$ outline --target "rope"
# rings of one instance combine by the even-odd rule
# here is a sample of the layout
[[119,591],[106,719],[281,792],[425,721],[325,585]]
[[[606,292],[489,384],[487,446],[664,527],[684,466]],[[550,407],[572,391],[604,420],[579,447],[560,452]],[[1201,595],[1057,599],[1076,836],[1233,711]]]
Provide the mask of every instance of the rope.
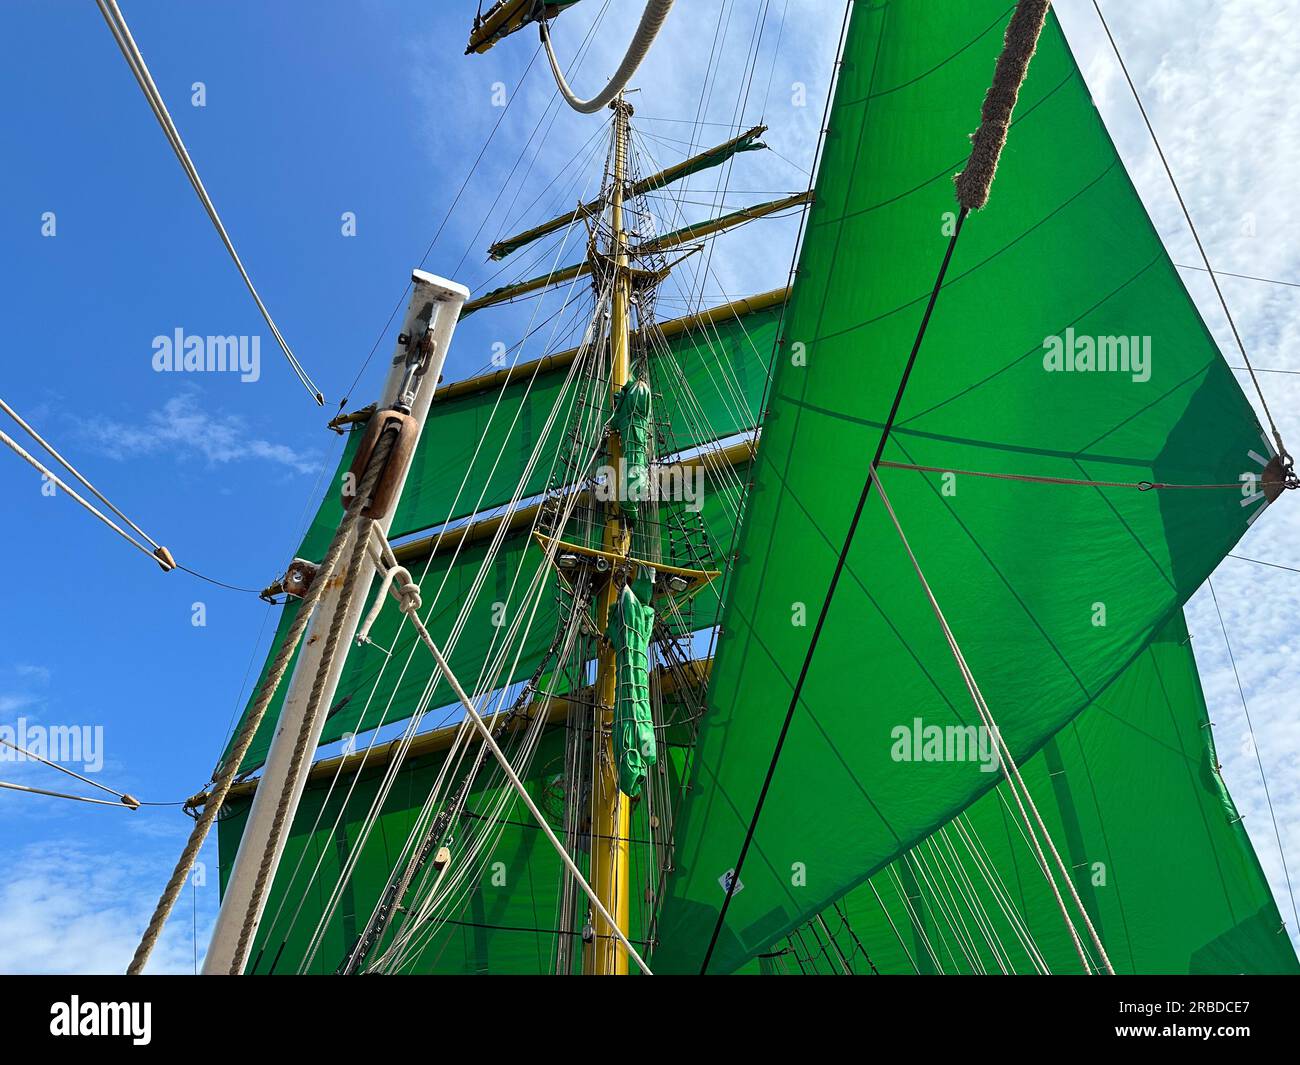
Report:
[[70,497],[134,547],[138,549],[166,571],[175,568],[175,563],[161,557],[140,543],[98,509],[65,483],[54,473],[36,459],[19,444],[5,433],[0,430],[0,441],[7,446]]
[[[320,944],[326,925],[331,918],[341,896],[342,889],[349,880],[366,841],[391,788],[395,782],[399,770],[405,757],[405,752],[426,712],[439,679],[435,672],[427,684],[402,738],[400,747],[390,760],[386,769],[384,779],[376,793],[369,812],[363,821],[360,834],[353,845],[352,852],[345,869],[340,873],[337,884],[330,897],[330,902],[323,908],[304,966],[310,965],[311,960]],[[476,600],[488,572],[505,535],[506,524],[503,520],[484,559],[458,617],[450,638],[454,644],[467,621],[472,605]],[[456,493],[456,497],[449,506],[447,519],[438,534],[436,542],[431,547],[421,578],[427,575],[431,564],[441,546],[443,537],[447,535],[455,536],[455,530],[449,530],[447,526],[457,511],[458,502],[470,479],[472,470],[476,463],[483,440],[481,440],[469,462],[461,484]],[[522,489],[536,462],[540,456],[543,443],[547,438],[552,421],[561,407],[561,400],[557,398],[556,404],[547,420],[546,426],[538,436],[538,441],[529,460],[527,471],[517,487],[510,503],[507,507],[506,514],[513,513],[522,496]],[[492,471],[483,481],[483,487],[471,512],[481,511],[487,487],[505,451],[505,444],[503,444],[492,466]],[[458,734],[455,744],[447,759],[431,794],[430,804],[434,793],[439,789],[452,764],[452,758],[461,743],[462,734]],[[449,567],[434,597],[434,604],[426,608],[430,618],[452,572]],[[587,352],[592,341],[594,323],[603,319],[598,309],[582,345],[583,350]],[[403,678],[416,653],[416,646],[412,645],[401,674]],[[335,831],[352,793],[350,787],[348,795],[335,818]],[[458,539],[451,560],[453,564],[459,556],[465,540]],[[570,368],[571,374],[575,374],[582,365],[580,356]],[[608,300],[607,288],[598,301],[598,308],[607,304]],[[388,705],[390,709],[397,690],[396,686],[388,698]],[[552,457],[552,471],[560,456],[557,451]],[[548,571],[545,564],[536,571],[541,575]],[[446,648],[447,653],[453,653],[454,647],[448,644]],[[498,404],[506,386],[503,382],[502,392],[498,394]],[[520,569],[515,573],[521,572],[525,562],[521,558]],[[567,504],[571,510],[576,497]],[[498,408],[494,405],[492,417],[495,417]],[[353,787],[359,778],[353,777]],[[321,865],[318,857],[317,871]],[[566,379],[566,391],[570,379]],[[518,408],[515,417],[520,417]],[[400,687],[401,676],[397,682]],[[569,285],[572,293],[573,285]],[[385,709],[385,717],[389,710]],[[317,873],[314,869],[312,877]]]
[[10,406],[0,397],[0,409],[7,414],[49,454],[64,467],[87,489],[152,547],[156,550],[161,548],[160,544],[151,537],[99,491],[65,458]]
[[294,373],[313,396],[318,405],[324,405],[324,398],[290,348],[255,287],[235,248],[197,171],[146,65],[143,57],[115,0],[95,0],[134,76],[209,217],[274,337],[286,356]]
[[[287,776],[288,785],[281,792],[268,838],[241,927],[238,943],[230,964],[229,975],[240,975],[261,913],[261,902],[276,863],[281,836],[289,817],[297,780],[312,743],[315,725],[322,709],[322,695],[336,656],[345,619],[356,592],[361,567],[366,557],[374,520],[363,517],[357,525],[351,557],[304,714],[301,721]],[[396,438],[396,431],[386,434],[378,443],[369,469],[378,475]],[[368,484],[364,489],[368,496],[370,488]]]
[[[1203,266],[1176,263],[1175,266],[1181,269],[1193,270],[1201,272],[1212,272],[1218,275],[1295,288],[1300,288],[1300,282],[1291,281],[1219,270],[1220,271],[1209,271]],[[1262,370],[1260,372],[1270,372]]]
[[41,795],[78,801],[92,804],[135,809],[141,804],[136,803],[134,806],[125,802],[115,802],[89,797],[37,788],[0,780],[0,788]]
[[1204,264],[1204,269],[1210,278],[1236,343],[1255,388],[1284,466],[1290,472],[1293,462],[1286,449],[1237,326],[1210,262],[1205,248],[1143,102],[1097,0],[1093,0],[1093,5],[1137,105]]
[[[996,740],[1000,751],[1004,775],[1027,827],[1043,868],[1086,971],[1090,969],[1083,947],[1043,853],[1036,834],[1032,830],[1023,804],[1028,804],[1054,857],[1109,974],[1114,975],[1109,959],[1065,865],[1060,856],[1004,739],[993,718],[985,700],[903,531],[877,473],[873,467],[872,478],[876,481],[881,499],[910,559],[943,632],[985,726]],[[1025,794],[1022,804],[1020,790]]]
[[15,743],[0,737],[0,743],[13,749],[30,758],[47,766],[115,796],[120,800],[121,804],[133,809],[138,808],[141,804],[127,793],[116,791],[103,784],[32,752]]
[[1019,0],[1006,30],[1003,48],[998,58],[992,82],[983,102],[981,124],[972,136],[972,150],[966,166],[954,179],[958,201],[966,211],[979,210],[987,203],[990,189],[1007,136],[1013,110],[1030,62],[1034,54],[1049,7],[1049,0]]
[[1260,773],[1261,781],[1279,850],[1279,856],[1297,926],[1300,929],[1300,914],[1297,910],[1296,898],[1285,856],[1285,851],[1281,838],[1261,755],[1257,744],[1244,690],[1231,645],[1226,629],[1226,625],[1211,581],[1207,578],[1207,582],[1220,624],[1242,704],[1248,730]]
[[[372,460],[355,497],[338,528],[314,579],[267,673],[267,677],[234,742],[229,756],[222,764],[185,847],[163,892],[127,971],[127,975],[139,975],[143,970],[189,873],[272,700],[355,527],[361,519],[362,501],[367,499],[379,474],[380,465]],[[376,456],[384,446],[385,436],[376,447]]]
[[234,591],[259,594],[257,589],[242,587],[220,581],[190,567],[176,563],[170,551],[156,541],[105,496],[32,426],[1,398],[0,407],[48,453],[63,466],[116,516],[154,548],[150,551],[90,503],[4,432],[0,430],[0,440],[20,457],[130,544],[145,553],[166,572],[176,568],[206,582]]
[[[877,463],[878,467],[934,473],[949,473],[957,475],[1051,485],[1117,488],[1131,488],[1140,491],[1186,489],[1229,489],[1241,491],[1242,482],[1191,484],[1145,481],[1133,482],[1093,480],[966,470],[943,467],[883,461]],[[1260,487],[1278,485],[1287,488],[1293,488],[1298,486],[1287,481],[1277,482],[1261,482]]]
[[625,88],[648,53],[673,5],[673,0],[647,0],[640,22],[620,66],[604,89],[589,100],[581,100],[573,93],[566,80],[553,50],[545,17],[539,20],[539,32],[560,94],[573,109],[584,114],[593,114],[607,106]]
[[1293,567],[1259,560],[1236,554],[1230,553],[1227,557],[1249,562],[1260,565],[1296,573],[1300,573],[1300,568]]
[[407,616],[434,658],[435,662],[462,704],[468,717],[498,762],[512,786],[524,803],[574,879],[583,889],[597,912],[613,931],[615,936],[645,975],[653,975],[645,962],[608,911],[561,843],[497,744],[491,733],[432,639],[426,627],[416,613],[412,612]]

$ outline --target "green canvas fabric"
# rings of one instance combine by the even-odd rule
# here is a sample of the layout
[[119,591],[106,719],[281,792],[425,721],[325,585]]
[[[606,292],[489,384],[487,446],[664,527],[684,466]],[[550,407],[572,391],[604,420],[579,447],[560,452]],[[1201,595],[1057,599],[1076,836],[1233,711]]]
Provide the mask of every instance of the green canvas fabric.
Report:
[[[269,893],[266,914],[250,954],[247,972],[292,974],[302,968],[313,975],[333,973],[364,927],[446,756],[438,753],[412,758],[402,769],[365,844],[360,844],[363,818],[375,799],[384,769],[369,766],[355,782],[349,775],[331,790],[326,783],[309,785],[287,838],[285,854]],[[448,918],[419,951],[406,972],[450,975],[537,974],[552,973],[564,867],[522,803],[515,798],[492,824],[499,837],[490,855],[459,892]],[[629,936],[635,944],[644,944],[659,876],[654,849],[647,845],[649,807],[644,797],[633,806],[631,825],[632,906]],[[554,831],[563,833],[564,727],[553,727],[544,732],[524,783]],[[490,801],[502,791],[500,777],[484,773],[470,793],[467,818],[455,828],[450,846],[453,870],[463,852],[457,843],[488,817]],[[250,799],[233,800],[229,814],[218,822],[221,884],[223,891],[247,818]],[[304,965],[310,940],[352,849],[360,845],[360,858],[313,961]],[[665,752],[671,789],[679,788],[683,751],[679,746]],[[586,869],[590,856],[581,847],[574,859]],[[376,957],[391,940],[391,930],[369,956]],[[582,949],[575,943],[575,972]]]
[[[841,546],[949,239],[956,208],[950,177],[963,166],[1012,6],[1000,0],[952,4],[899,0],[854,6],[811,213],[786,321],[700,737],[679,831],[676,868],[662,912],[659,970],[699,971],[777,742]],[[1122,482],[1236,483],[1268,457],[1254,415],[1180,281],[1108,137],[1056,21],[1050,16],[1019,100],[988,207],[967,220],[883,459],[964,471]],[[1228,490],[1153,491],[1053,485],[886,468],[881,480],[1011,751],[1026,760],[1136,659],[1265,506],[1262,498]],[[890,730],[915,719],[940,727],[979,724],[970,696],[877,492],[872,492],[831,605],[709,971],[732,971],[924,838],[989,789],[991,778],[971,762],[895,762]],[[1149,373],[1048,371],[1045,340],[1069,329],[1081,335],[1149,338]]]
[[620,792],[634,798],[640,795],[644,779],[657,760],[657,747],[650,705],[649,667],[648,650],[656,612],[650,602],[654,580],[643,576],[633,585],[624,586],[611,613],[607,634],[615,652],[616,674],[616,692],[613,734]]
[[[567,368],[539,371],[535,378],[521,377],[501,390],[463,395],[434,403],[394,519],[392,535],[397,537],[437,526],[443,522],[498,507],[510,500],[562,391]],[[658,404],[666,411],[684,412],[671,423],[671,445],[683,451],[757,426],[758,414],[781,310],[779,305],[670,337],[647,356],[647,374]],[[540,451],[541,459],[525,483],[521,498],[528,498],[568,479],[562,461],[553,464],[554,457],[572,450],[566,436],[575,401],[571,389]]]
[[[1243,823],[1220,778],[1211,729],[1186,627],[1179,614],[1111,687],[1021,768],[1024,776],[1115,968],[1119,974],[1291,973],[1300,968]],[[781,948],[785,971],[827,973],[869,971],[867,956],[881,974],[1002,971],[988,941],[1004,947],[1013,971],[1031,971],[1030,961],[973,856],[981,855],[999,871],[1000,882],[1053,973],[1078,972],[1082,969],[1058,909],[1022,831],[1004,783],[968,808],[961,823],[976,843],[970,848],[951,824],[857,888]],[[972,936],[962,951],[933,885],[905,902],[899,887],[904,878],[942,877],[947,885],[956,882],[958,861],[993,932],[988,938],[975,930],[974,907],[960,907]]]
[[[383,609],[372,631],[372,644],[351,647],[335,701],[322,733],[322,745],[370,729],[410,717],[432,672],[432,660],[409,625],[400,627],[401,615],[392,602]],[[532,537],[518,533],[507,536],[475,600],[451,663],[462,683],[471,684],[524,605],[523,593],[544,556]],[[455,555],[449,541],[435,557],[406,563],[423,592],[426,612],[436,591],[446,582],[435,611],[426,621],[435,640],[445,641],[485,559],[487,544],[468,545]],[[648,552],[644,539],[666,539],[669,529],[691,529],[693,544],[722,553],[730,543],[738,518],[738,500],[734,488],[725,491],[712,474],[705,478],[701,510],[694,515],[679,500],[661,504],[660,524],[638,532],[638,549]],[[531,675],[551,644],[559,620],[553,580],[543,592],[530,632],[513,667],[502,674],[502,684]],[[681,634],[715,625],[720,611],[721,582],[715,582],[694,596],[681,615],[666,619],[674,632]],[[343,511],[336,492],[331,487],[297,554],[315,562],[323,556]],[[240,770],[245,773],[264,763],[289,684],[287,678],[276,692]],[[286,603],[259,680],[244,710],[246,716],[299,608],[298,599]],[[352,433],[330,485],[338,485],[349,468],[361,433]],[[430,705],[436,708],[452,701],[449,688],[442,684]],[[743,483],[748,477],[748,463],[735,467],[732,477]]]

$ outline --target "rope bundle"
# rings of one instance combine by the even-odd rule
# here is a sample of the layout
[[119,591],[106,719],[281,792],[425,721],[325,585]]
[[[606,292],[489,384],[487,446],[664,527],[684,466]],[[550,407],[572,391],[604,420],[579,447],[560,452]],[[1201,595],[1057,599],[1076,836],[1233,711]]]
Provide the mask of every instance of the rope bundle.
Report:
[[986,204],[1020,90],[1037,45],[1049,6],[1049,0],[1020,0],[1007,27],[1003,49],[997,61],[993,80],[983,102],[981,124],[972,136],[972,150],[965,169],[954,177],[958,202],[968,211],[981,209]]

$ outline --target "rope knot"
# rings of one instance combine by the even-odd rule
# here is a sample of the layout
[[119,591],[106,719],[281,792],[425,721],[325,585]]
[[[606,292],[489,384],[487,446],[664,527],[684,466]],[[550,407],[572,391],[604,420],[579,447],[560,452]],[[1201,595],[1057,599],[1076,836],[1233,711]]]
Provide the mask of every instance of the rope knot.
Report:
[[400,603],[399,608],[403,614],[411,615],[420,609],[422,605],[421,595],[419,585],[410,579],[404,568],[401,573],[405,575],[406,583],[401,586],[398,591]]

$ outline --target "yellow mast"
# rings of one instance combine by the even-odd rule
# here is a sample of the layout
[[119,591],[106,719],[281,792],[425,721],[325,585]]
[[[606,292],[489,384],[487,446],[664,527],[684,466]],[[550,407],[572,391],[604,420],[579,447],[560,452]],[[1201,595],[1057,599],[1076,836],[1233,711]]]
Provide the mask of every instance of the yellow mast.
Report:
[[[620,793],[612,743],[616,689],[615,653],[608,640],[603,638],[598,656],[596,685],[597,753],[592,792],[591,885],[625,935],[629,926],[629,849],[630,799]],[[630,373],[630,324],[631,274],[623,208],[627,161],[629,119],[632,109],[620,96],[611,106],[615,113],[611,214],[611,258],[614,271],[610,331],[611,374],[610,383],[611,409]],[[593,914],[593,938],[584,948],[583,973],[603,975],[627,975],[629,957],[602,917]],[[630,532],[620,511],[616,490],[607,504],[604,550],[622,558],[630,552]],[[611,567],[610,578],[597,603],[597,627],[604,637],[618,592]],[[609,468],[619,470],[622,448],[618,434],[611,434],[608,444]]]

